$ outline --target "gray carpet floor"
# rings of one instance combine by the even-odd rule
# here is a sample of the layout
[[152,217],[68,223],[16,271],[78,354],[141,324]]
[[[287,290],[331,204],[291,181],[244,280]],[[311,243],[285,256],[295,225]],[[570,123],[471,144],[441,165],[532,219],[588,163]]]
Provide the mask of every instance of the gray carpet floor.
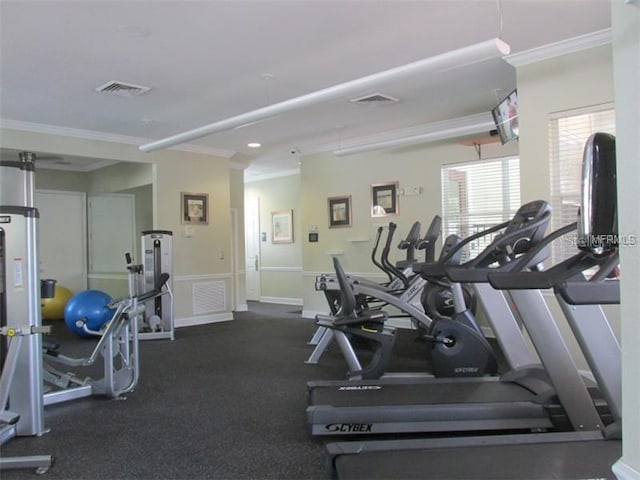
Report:
[[[2,456],[45,454],[54,454],[55,464],[45,476],[50,479],[326,479],[324,439],[314,438],[308,433],[305,414],[307,380],[343,379],[347,368],[335,346],[323,356],[319,365],[304,364],[313,347],[306,344],[315,330],[313,320],[303,318],[294,306],[250,303],[250,311],[237,313],[233,321],[178,329],[175,341],[147,341],[141,343],[141,379],[138,387],[123,400],[112,400],[95,397],[47,407],[45,411],[46,425],[52,431],[39,438],[16,438],[2,446]],[[427,368],[420,359],[424,346],[407,339],[402,343],[399,339],[394,369],[418,370]],[[56,328],[62,348],[91,349],[91,341],[75,339],[61,327]],[[2,471],[2,480],[34,478],[33,470]]]

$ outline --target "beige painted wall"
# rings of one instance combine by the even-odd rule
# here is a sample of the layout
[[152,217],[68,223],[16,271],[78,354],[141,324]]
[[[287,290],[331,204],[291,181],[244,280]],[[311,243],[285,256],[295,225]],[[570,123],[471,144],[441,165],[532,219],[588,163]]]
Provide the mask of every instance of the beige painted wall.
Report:
[[612,54],[610,45],[595,48],[517,68],[517,78],[520,128],[521,186],[522,200],[548,199],[550,195],[549,142],[549,114],[556,112],[613,102]]
[[104,193],[120,192],[142,186],[152,184],[152,166],[148,164],[126,162],[122,162],[117,164],[87,173],[88,181],[88,191],[89,195],[98,195]]
[[[230,260],[231,242],[230,185],[228,161],[216,160],[204,155],[172,152],[172,158],[158,159],[154,165],[153,183],[154,187],[154,228],[170,230],[174,232],[173,240],[174,290],[176,297],[176,317],[189,319],[197,322],[193,293],[193,284],[198,283],[224,282],[226,307],[224,312],[230,312],[233,306],[231,295],[232,279]],[[180,192],[209,194],[209,225],[181,225],[180,204]]]
[[[127,193],[135,195],[136,223],[138,233],[153,228],[152,164],[122,162],[108,167],[88,172],[71,172],[41,168],[36,170],[35,182],[36,189],[86,192],[88,196],[109,193]],[[87,286],[91,289],[97,289],[106,292],[116,299],[126,296],[128,292],[128,280],[123,266],[121,275],[111,275],[107,278],[103,275],[90,275]],[[140,241],[135,241],[134,261],[141,262]]]
[[[6,129],[2,129],[2,147],[15,149],[51,152],[55,154],[85,156],[147,165],[125,165],[113,167],[113,176],[96,174],[89,188],[89,179],[81,191],[121,191],[153,182],[153,228],[174,231],[174,288],[177,326],[231,319],[233,303],[231,296],[232,274],[230,264],[231,239],[230,188],[229,161],[223,158],[172,150],[167,150],[146,154],[139,151],[137,145],[59,136]],[[180,192],[209,193],[211,221],[208,226],[194,226],[192,238],[185,236],[180,220]],[[210,284],[221,281],[224,285],[224,308],[204,312],[194,313],[193,285],[197,283]],[[66,188],[75,184],[59,178],[50,181],[49,187],[38,185],[38,188],[50,188],[53,184]],[[151,175],[148,166],[152,166]],[[112,178],[119,178],[118,183]]]

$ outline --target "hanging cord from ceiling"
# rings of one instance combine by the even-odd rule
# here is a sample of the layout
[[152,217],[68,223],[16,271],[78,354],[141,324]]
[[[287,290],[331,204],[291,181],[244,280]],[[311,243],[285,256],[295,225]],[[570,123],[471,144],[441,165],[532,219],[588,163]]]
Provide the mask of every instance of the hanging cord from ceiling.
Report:
[[478,160],[482,160],[481,149],[482,148],[480,143],[474,143],[473,145],[476,152],[478,156]]
[[503,19],[502,4],[502,0],[496,0],[496,3],[498,15],[498,38],[502,39],[503,31]]

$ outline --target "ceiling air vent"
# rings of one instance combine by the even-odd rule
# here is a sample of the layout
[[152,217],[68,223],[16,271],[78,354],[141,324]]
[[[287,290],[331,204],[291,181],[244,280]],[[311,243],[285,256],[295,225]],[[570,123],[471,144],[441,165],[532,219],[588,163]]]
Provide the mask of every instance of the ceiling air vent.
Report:
[[378,93],[374,93],[362,97],[356,98],[349,100],[353,103],[362,104],[389,104],[398,102],[398,99],[384,94]]
[[145,93],[150,90],[150,87],[143,86],[130,83],[123,82],[117,81],[111,81],[94,89],[96,90],[94,91],[107,93],[116,95],[124,97],[131,97],[138,96]]

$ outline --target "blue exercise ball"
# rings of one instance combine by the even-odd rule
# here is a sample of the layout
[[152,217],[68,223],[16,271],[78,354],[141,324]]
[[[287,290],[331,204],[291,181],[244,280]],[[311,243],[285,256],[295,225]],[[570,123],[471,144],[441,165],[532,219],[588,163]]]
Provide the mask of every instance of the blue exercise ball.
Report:
[[110,296],[104,292],[97,290],[86,290],[73,295],[68,301],[65,308],[64,315],[65,322],[68,328],[79,336],[86,338],[92,336],[86,333],[77,323],[83,319],[86,319],[86,324],[89,329],[95,331],[99,331],[105,323],[112,318],[114,311],[107,306],[113,300]]

